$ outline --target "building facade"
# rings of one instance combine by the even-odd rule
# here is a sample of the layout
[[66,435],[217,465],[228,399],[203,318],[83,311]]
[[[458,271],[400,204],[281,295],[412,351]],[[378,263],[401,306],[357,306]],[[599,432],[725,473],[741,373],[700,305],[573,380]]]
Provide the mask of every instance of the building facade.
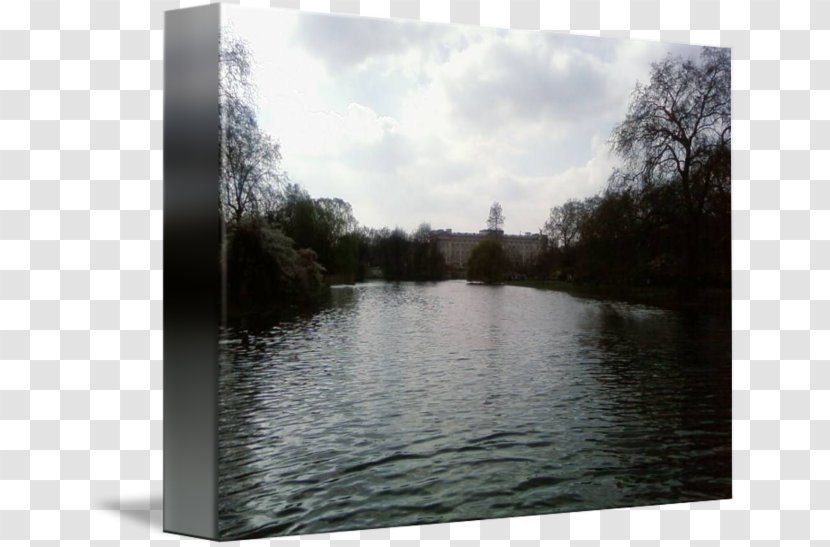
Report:
[[485,237],[492,236],[499,238],[505,251],[511,262],[517,266],[530,265],[543,249],[545,242],[544,236],[537,234],[525,233],[524,235],[504,234],[503,231],[483,230],[477,233],[455,233],[450,229],[431,231],[431,237],[449,267],[456,270],[465,270],[472,251]]

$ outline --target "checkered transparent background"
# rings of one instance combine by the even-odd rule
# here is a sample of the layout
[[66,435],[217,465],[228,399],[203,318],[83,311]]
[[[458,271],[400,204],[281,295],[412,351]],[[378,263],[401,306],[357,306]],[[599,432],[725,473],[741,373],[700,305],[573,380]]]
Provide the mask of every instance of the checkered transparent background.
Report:
[[[40,540],[154,540],[192,542],[161,533],[162,429],[162,88],[163,11],[205,2],[16,0],[0,3],[0,542],[12,544]],[[277,0],[244,4],[518,28],[542,28],[588,34],[729,46],[733,48],[734,500],[381,530],[275,540],[278,544],[345,547],[360,539],[402,546],[415,542],[460,547],[464,540],[494,540],[517,547],[544,543],[596,544],[745,544],[752,540],[783,540],[798,545],[830,543],[830,0],[450,0]]]

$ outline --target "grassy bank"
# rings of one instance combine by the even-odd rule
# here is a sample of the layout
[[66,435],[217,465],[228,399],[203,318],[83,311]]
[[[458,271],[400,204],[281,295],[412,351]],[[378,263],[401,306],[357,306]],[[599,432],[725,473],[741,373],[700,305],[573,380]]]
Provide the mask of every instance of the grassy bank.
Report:
[[695,291],[658,287],[620,287],[558,281],[526,280],[524,281],[506,281],[509,285],[564,292],[576,296],[601,300],[614,300],[647,305],[671,309],[692,310],[728,314],[731,310],[731,289],[699,289]]

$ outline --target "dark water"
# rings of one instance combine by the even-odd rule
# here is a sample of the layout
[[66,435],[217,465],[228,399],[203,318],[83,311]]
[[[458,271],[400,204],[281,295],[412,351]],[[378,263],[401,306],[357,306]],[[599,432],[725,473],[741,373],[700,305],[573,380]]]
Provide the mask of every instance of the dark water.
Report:
[[237,329],[226,332],[220,386],[220,530],[225,537],[292,534],[722,498],[731,496],[730,319],[576,298],[560,292],[505,286],[475,286],[453,281],[435,284],[372,284],[335,288],[332,306],[312,316],[258,330]]

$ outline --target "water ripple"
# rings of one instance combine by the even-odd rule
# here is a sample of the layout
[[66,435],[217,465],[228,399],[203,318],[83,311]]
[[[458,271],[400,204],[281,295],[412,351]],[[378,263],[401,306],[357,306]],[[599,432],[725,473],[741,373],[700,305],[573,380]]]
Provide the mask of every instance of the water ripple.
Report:
[[455,281],[433,284],[371,284],[334,288],[332,306],[314,315],[261,328],[234,328],[222,332],[220,374],[220,531],[224,538],[241,538],[486,518],[717,498],[730,496],[731,328],[727,318],[693,316],[645,307],[580,299],[559,293],[512,287],[473,287]]

